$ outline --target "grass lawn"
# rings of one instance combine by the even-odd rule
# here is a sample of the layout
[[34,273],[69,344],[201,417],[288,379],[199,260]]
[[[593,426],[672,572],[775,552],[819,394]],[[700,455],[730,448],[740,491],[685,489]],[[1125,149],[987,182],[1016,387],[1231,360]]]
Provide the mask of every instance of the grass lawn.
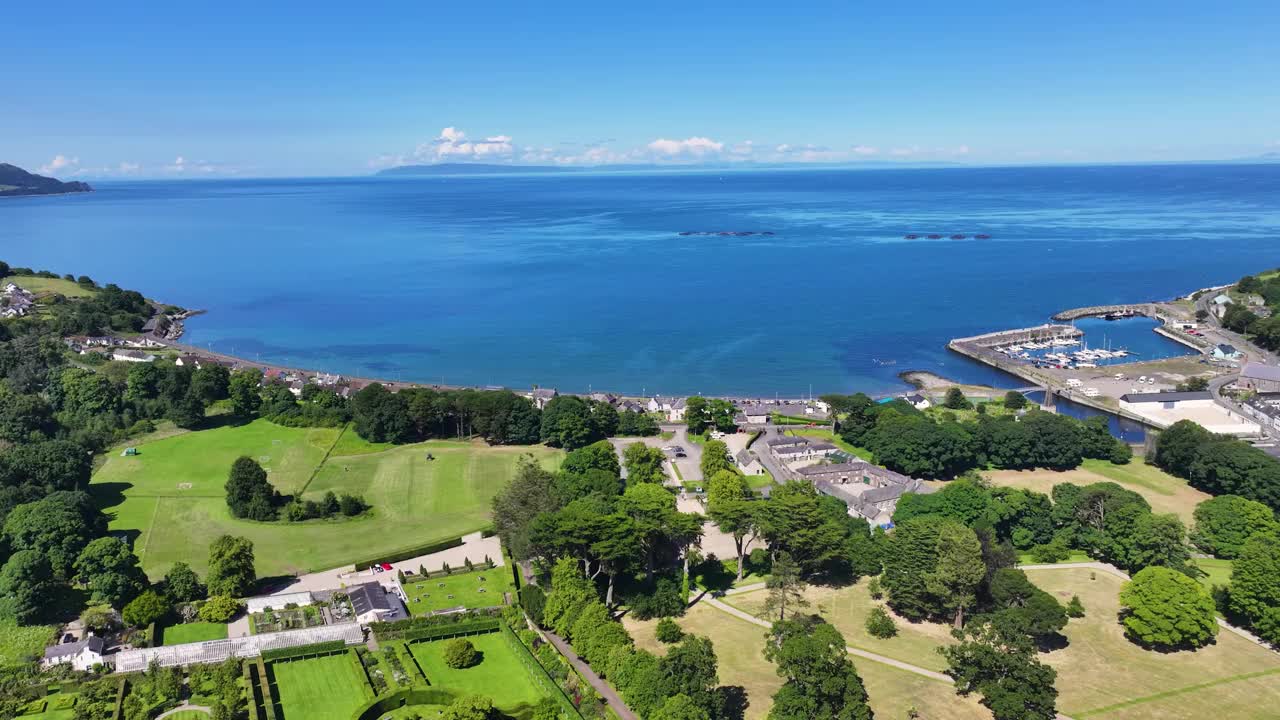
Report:
[[1231,560],[1211,558],[1197,558],[1191,562],[1207,574],[1199,579],[1206,589],[1210,589],[1215,585],[1225,586],[1229,584],[1233,565]]
[[[810,605],[806,612],[816,612],[838,629],[845,638],[847,645],[866,650],[934,670],[945,670],[946,662],[936,650],[941,645],[954,643],[948,626],[938,623],[913,623],[895,616],[899,632],[897,636],[889,639],[880,639],[870,636],[865,629],[866,618],[873,607],[883,603],[872,600],[867,589],[870,579],[864,578],[855,585],[836,588],[811,585],[805,593]],[[762,590],[723,598],[730,604],[755,615],[762,611],[768,592]]]
[[1030,552],[1018,552],[1018,563],[1021,565],[1036,564],[1055,564],[1085,562],[1091,562],[1095,560],[1082,551],[1074,550],[1070,550],[1067,558],[1056,563],[1042,563],[1034,558]]
[[458,670],[448,667],[443,660],[443,652],[448,640],[414,643],[409,646],[411,653],[417,660],[431,685],[456,692],[458,695],[477,694],[490,697],[496,705],[509,714],[518,714],[542,700],[544,695],[533,683],[526,668],[522,665],[514,650],[499,632],[467,637],[482,654],[482,661],[474,667]]
[[1106,481],[1114,482],[1143,496],[1157,513],[1175,513],[1189,526],[1193,523],[1194,507],[1211,496],[1189,486],[1186,481],[1168,474],[1153,466],[1146,465],[1140,457],[1135,457],[1128,465],[1114,465],[1104,460],[1085,460],[1080,468],[1063,472],[1048,470],[1013,471],[1009,470],[988,471],[983,474],[995,485],[1027,488],[1048,494],[1055,484],[1066,482],[1082,485]]
[[[502,604],[503,592],[513,592],[511,570],[507,567],[496,567],[488,570],[479,570],[468,573],[455,571],[453,575],[439,575],[424,579],[417,576],[407,576],[402,586],[409,598],[408,609],[412,615],[428,614],[432,611],[464,605],[469,608],[491,607]],[[473,558],[473,562],[479,562],[483,558]]]
[[[1163,653],[1146,650],[1126,639],[1117,617],[1119,610],[1118,594],[1124,581],[1108,574],[1084,569],[1028,570],[1029,579],[1064,603],[1078,593],[1088,615],[1071,621],[1065,631],[1069,644],[1040,657],[1058,671],[1059,710],[1075,718],[1093,717],[1137,719],[1218,717],[1245,720],[1273,718],[1280,699],[1280,656],[1226,631],[1220,631],[1216,643],[1200,650]],[[1255,697],[1253,705],[1242,701],[1238,695],[1245,689]],[[1176,691],[1173,700],[1153,696]],[[1251,679],[1251,674],[1268,671],[1275,673]],[[1225,712],[1226,705],[1236,708],[1238,712]]]
[[167,646],[224,639],[228,637],[227,625],[220,623],[195,622],[172,625],[163,628],[159,644]]
[[[686,632],[709,638],[717,652],[719,680],[721,685],[742,686],[746,691],[749,704],[745,713],[746,720],[759,720],[768,716],[772,697],[783,684],[774,667],[763,655],[765,629],[703,604],[698,604],[688,610],[685,616],[676,620]],[[927,720],[990,720],[990,714],[973,700],[957,697],[951,685],[855,657],[850,657],[867,689],[876,717],[892,720],[908,717],[908,710],[913,707]],[[664,655],[667,649],[653,637],[656,621],[637,621],[624,619],[624,623],[636,641],[637,646]]]
[[793,429],[786,431],[793,436],[816,438],[835,445],[845,452],[870,462],[874,462],[872,453],[865,448],[854,446],[844,440],[827,429],[808,428],[810,429]]
[[185,710],[166,716],[166,720],[208,720],[210,714],[197,710]]
[[272,663],[270,668],[273,673],[284,720],[349,720],[354,711],[373,697],[373,692],[356,658],[348,652],[324,657]]
[[25,664],[43,656],[44,648],[54,641],[56,628],[52,626],[37,625],[33,626],[19,626],[11,619],[0,619],[0,667]]
[[396,448],[395,443],[374,443],[361,438],[349,424],[344,430],[330,453],[331,456],[347,456],[368,454],[387,451]]
[[0,285],[12,282],[22,288],[34,294],[39,295],[47,293],[55,293],[63,295],[69,298],[78,297],[87,297],[93,295],[97,290],[84,288],[77,283],[60,278],[55,279],[30,276],[7,276]]
[[[432,442],[322,460],[339,437],[340,429],[294,429],[259,420],[246,425],[193,432],[140,445],[138,457],[111,456],[94,477],[90,488],[112,519],[110,529],[138,534],[133,545],[149,575],[156,578],[181,559],[202,574],[207,570],[207,547],[222,533],[243,536],[254,542],[259,577],[332,569],[365,557],[480,530],[489,524],[490,500],[512,475],[522,453],[533,453],[548,469],[557,466],[562,453],[545,447],[489,447],[479,443]],[[241,455],[254,457],[270,470],[269,479],[284,494],[303,492],[303,498],[320,499],[326,490],[362,494],[374,509],[358,519],[296,523],[260,523],[234,519],[226,506],[223,488],[231,463]],[[344,440],[349,451],[359,443]],[[428,452],[437,459],[425,460]]]

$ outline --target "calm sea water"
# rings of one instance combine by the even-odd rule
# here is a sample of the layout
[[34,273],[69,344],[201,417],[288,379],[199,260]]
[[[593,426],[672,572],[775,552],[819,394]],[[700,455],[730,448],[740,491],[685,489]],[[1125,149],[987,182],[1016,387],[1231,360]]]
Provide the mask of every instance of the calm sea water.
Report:
[[[1165,298],[1280,264],[1280,166],[1177,166],[622,174],[445,178],[102,182],[95,194],[0,200],[0,260],[115,281],[157,298],[210,312],[190,323],[187,341],[251,357],[342,372],[433,382],[635,392],[789,395],[860,389],[879,393],[900,388],[899,371],[924,368],[966,381],[1008,384],[1010,379],[945,351],[948,338],[1044,322],[1054,311],[1073,306]],[[1097,323],[1089,335],[1152,357],[1183,352],[1141,323]],[[990,240],[904,240],[910,233],[991,234]],[[770,231],[771,237],[680,236],[681,231]]]

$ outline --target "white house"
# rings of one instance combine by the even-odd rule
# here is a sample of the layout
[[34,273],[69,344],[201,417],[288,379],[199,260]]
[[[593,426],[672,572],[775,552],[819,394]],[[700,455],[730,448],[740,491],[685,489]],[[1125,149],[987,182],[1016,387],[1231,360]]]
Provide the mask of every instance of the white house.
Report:
[[115,350],[112,354],[112,359],[117,361],[128,362],[148,363],[156,361],[156,356],[151,354],[145,353],[135,350]]
[[1228,305],[1233,304],[1233,300],[1225,294],[1220,294],[1213,298],[1212,302],[1214,306],[1213,310],[1218,317],[1222,317],[1225,313]]
[[401,619],[404,615],[398,598],[388,593],[386,589],[379,582],[370,582],[350,587],[344,590],[353,608],[356,621],[361,624]]
[[909,403],[918,410],[925,410],[932,406],[929,399],[923,395],[918,393],[902,396],[902,399]]
[[536,388],[526,395],[534,402],[537,409],[545,409],[546,405],[554,398],[558,396],[558,391],[553,388]]
[[46,668],[62,664],[70,664],[76,671],[86,671],[103,662],[103,652],[105,648],[105,642],[101,638],[91,634],[83,640],[50,646],[45,649],[42,665]]
[[740,408],[740,411],[745,418],[746,424],[755,425],[760,425],[767,424],[770,420],[774,408],[764,405],[751,405]]
[[1243,353],[1233,346],[1229,344],[1218,344],[1213,347],[1212,354],[1213,358],[1219,360],[1237,360],[1243,357]]
[[686,416],[687,402],[686,398],[676,398],[671,401],[670,406],[666,411],[668,421],[673,422],[683,422]]

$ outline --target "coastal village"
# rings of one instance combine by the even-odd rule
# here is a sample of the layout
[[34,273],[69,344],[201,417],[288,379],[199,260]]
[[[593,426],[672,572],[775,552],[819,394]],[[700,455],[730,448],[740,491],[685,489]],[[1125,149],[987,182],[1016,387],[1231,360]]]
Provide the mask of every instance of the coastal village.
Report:
[[[922,508],[949,504],[960,490],[1029,501],[1037,470],[984,469],[960,476],[930,468],[906,472],[897,460],[857,443],[843,426],[862,416],[917,414],[930,427],[956,422],[956,416],[1031,427],[1070,407],[1138,424],[1150,431],[1141,442],[1124,443],[1118,460],[1089,459],[1063,475],[1100,480],[1126,477],[1128,456],[1158,454],[1160,431],[1190,424],[1274,456],[1280,431],[1280,364],[1272,353],[1225,326],[1223,307],[1252,300],[1226,286],[1169,302],[1066,310],[1047,325],[956,339],[950,349],[1026,381],[1013,389],[960,385],[924,372],[903,373],[917,389],[858,402],[857,396],[770,398],[563,392],[556,388],[476,388],[477,396],[512,396],[543,418],[542,440],[532,453],[479,439],[462,427],[438,438],[388,440],[362,418],[377,397],[447,397],[460,388],[360,378],[249,361],[181,343],[181,324],[191,313],[148,301],[140,331],[65,335],[59,339],[80,373],[113,364],[131,379],[148,373],[253,378],[252,396],[282,392],[304,405],[319,396],[358,410],[337,427],[296,430],[261,417],[238,417],[227,425],[125,440],[100,456],[92,483],[127,488],[109,511],[126,521],[119,538],[139,533],[137,567],[170,589],[176,558],[190,558],[215,583],[215,549],[207,566],[192,550],[231,541],[262,547],[257,578],[228,595],[164,597],[151,623],[138,625],[134,604],[58,621],[35,659],[45,673],[75,680],[68,689],[30,702],[28,716],[48,720],[51,707],[89,706],[93,683],[116,677],[117,711],[101,716],[131,720],[122,702],[168,672],[199,686],[208,668],[237,667],[236,695],[219,700],[196,688],[151,701],[152,714],[196,712],[227,702],[259,720],[295,716],[309,704],[294,670],[310,667],[354,679],[358,691],[316,691],[338,710],[304,710],[323,718],[375,720],[404,705],[426,707],[426,687],[463,681],[441,658],[460,639],[484,649],[484,692],[513,709],[521,697],[540,698],[561,718],[584,720],[607,711],[621,717],[648,717],[625,682],[610,676],[582,630],[537,622],[530,596],[562,593],[541,549],[515,548],[496,507],[544,466],[560,469],[543,477],[579,483],[614,482],[625,488],[662,487],[668,522],[696,518],[696,545],[657,538],[659,571],[689,583],[673,611],[686,634],[713,627],[721,654],[768,626],[760,611],[775,597],[779,555],[793,547],[765,516],[740,529],[726,510],[725,487],[741,487],[741,498],[761,512],[775,503],[793,503],[797,514],[835,507],[851,528],[865,528],[865,542],[895,543]],[[831,592],[862,614],[878,607],[894,631],[931,650],[918,655],[857,626],[842,625],[860,669],[887,667],[926,686],[892,684],[872,689],[873,702],[897,709],[954,707],[950,678],[934,660],[949,642],[892,604],[878,603],[866,581],[833,590],[803,590],[824,617],[839,617],[820,598]],[[1110,608],[1122,583],[1140,575],[1122,556],[1064,546],[1040,531],[1039,540],[1019,539],[1017,568],[1032,582],[1071,589],[1061,597]],[[192,501],[221,509],[225,465],[189,472],[191,452],[258,469],[263,482],[294,493],[298,527],[324,542],[290,544],[283,509],[254,524],[222,519],[209,529],[187,526]],[[492,509],[499,528],[477,519],[450,526],[458,534],[414,545],[388,540],[388,534],[412,533],[446,516],[395,506],[404,494],[433,493],[425,509],[449,502],[487,472],[509,480]],[[1121,348],[1089,348],[1073,321],[1086,316],[1126,320],[1137,315],[1157,320],[1155,331],[1188,348],[1187,355],[1142,361]],[[659,632],[635,586],[643,587],[644,563],[635,555],[619,601],[611,572],[604,606],[632,608],[600,620],[639,643]],[[546,418],[568,407],[614,416],[614,432],[586,445],[546,438]],[[1263,629],[1219,619],[1218,648],[1270,668]],[[21,278],[4,286],[6,318],[27,322],[55,306],[47,293],[23,290]],[[541,514],[541,523],[564,514],[566,539],[533,541],[578,543],[576,533],[605,531],[574,515],[588,506]],[[1064,664],[1058,690],[1075,709],[1092,707],[1078,689],[1087,683]],[[157,497],[171,509],[139,527],[134,504]],[[1081,573],[1108,575],[1100,596],[1080,583]],[[350,500],[357,506],[346,520],[319,514]],[[581,561],[605,571],[609,561],[591,548]],[[873,580],[891,586],[892,559],[885,559]],[[1208,576],[1221,560],[1208,554],[1192,561]],[[1183,482],[1156,469],[1149,483]],[[470,512],[489,517],[488,494]],[[228,531],[254,534],[255,539],[208,536]],[[320,449],[308,450],[298,433],[316,437]],[[359,533],[361,550],[345,549],[351,532]],[[649,429],[622,431],[620,417]],[[988,717],[965,703],[962,717]],[[1090,622],[1116,622],[1110,609]],[[507,694],[498,678],[518,678]],[[622,547],[642,547],[629,534]],[[633,523],[621,513],[608,522]],[[451,484],[436,488],[437,472]],[[1192,506],[1174,506],[1190,519]],[[810,526],[790,530],[808,538]]]

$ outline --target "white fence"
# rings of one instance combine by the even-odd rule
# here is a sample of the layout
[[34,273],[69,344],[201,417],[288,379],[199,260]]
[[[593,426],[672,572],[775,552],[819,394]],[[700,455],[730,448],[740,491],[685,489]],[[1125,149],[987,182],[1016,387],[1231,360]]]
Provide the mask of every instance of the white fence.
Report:
[[342,639],[348,646],[364,642],[362,627],[356,623],[346,623],[295,630],[163,647],[139,649],[123,651],[115,655],[116,672],[144,671],[154,660],[164,667],[219,663],[231,658],[248,658],[257,656],[268,650],[303,646]]

